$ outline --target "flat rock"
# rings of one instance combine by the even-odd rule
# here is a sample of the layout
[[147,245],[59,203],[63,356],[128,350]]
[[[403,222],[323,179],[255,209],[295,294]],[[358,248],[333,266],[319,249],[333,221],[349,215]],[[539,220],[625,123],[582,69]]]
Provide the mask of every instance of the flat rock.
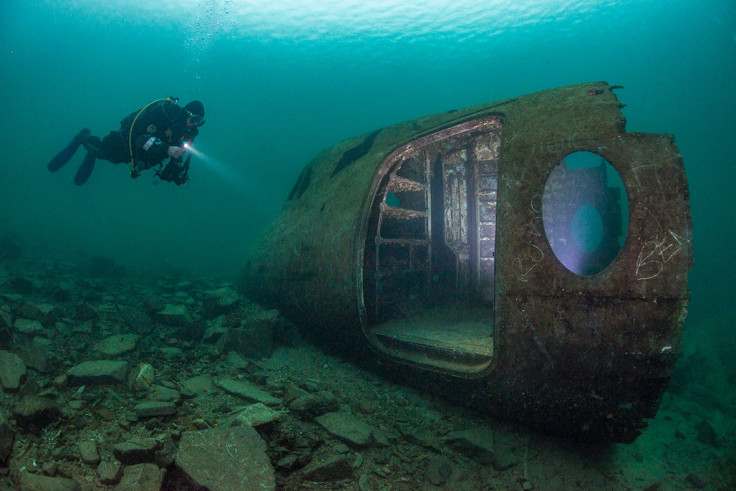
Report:
[[226,313],[234,309],[238,304],[240,299],[237,293],[230,287],[224,287],[218,289],[205,291],[203,294],[203,303],[202,310],[208,317],[212,317]]
[[55,309],[54,305],[48,304],[25,303],[21,306],[16,315],[21,318],[39,321],[41,323],[46,323],[53,320]]
[[134,350],[140,337],[136,334],[119,334],[117,335],[109,336],[97,344],[96,348],[103,356],[110,357],[116,357]]
[[95,361],[88,361],[78,364],[66,372],[70,385],[98,385],[125,382],[128,376],[129,364],[125,361],[101,360]]
[[86,440],[78,443],[78,448],[80,456],[81,461],[87,464],[91,465],[95,465],[99,464],[100,460],[100,456],[98,450],[96,441],[92,440]]
[[56,402],[49,399],[32,395],[25,395],[14,408],[13,415],[18,425],[25,429],[37,430],[55,420],[59,414],[59,408]]
[[0,351],[0,383],[5,390],[10,391],[17,391],[25,379],[27,371],[26,366],[20,357],[5,350]]
[[493,463],[495,459],[495,452],[492,428],[485,426],[448,433],[443,440],[448,443],[453,449],[481,463],[486,464]]
[[189,324],[190,318],[186,306],[182,305],[166,304],[163,310],[159,311],[156,315],[157,320],[162,323],[175,326],[181,326]]
[[119,482],[122,474],[122,466],[117,462],[110,462],[104,461],[99,464],[97,468],[97,474],[100,480],[100,483],[104,485],[112,485]]
[[285,322],[277,310],[259,310],[246,317],[237,328],[230,329],[218,339],[216,345],[220,352],[235,351],[247,357],[260,358],[269,358],[273,352],[275,332],[283,328]]
[[177,347],[173,347],[167,346],[163,347],[159,350],[166,360],[172,360],[180,357],[184,354],[182,350]]
[[249,365],[249,361],[242,356],[238,353],[234,351],[229,351],[226,361],[229,365],[236,369],[241,370],[246,369]]
[[447,481],[452,475],[454,471],[453,466],[453,462],[448,458],[443,455],[437,455],[429,458],[428,466],[424,474],[426,480],[435,486],[440,487],[445,485]]
[[181,383],[181,388],[182,394],[188,397],[207,395],[213,393],[215,390],[215,386],[212,377],[206,374],[190,378]]
[[266,443],[254,429],[248,426],[233,426],[197,431],[186,431],[182,433],[179,449],[175,457],[175,464],[191,481],[196,489],[205,488],[215,491],[275,489],[274,471],[266,451]]
[[366,423],[346,412],[329,412],[314,419],[330,433],[347,443],[357,446],[365,446],[370,444],[373,440],[373,429]]
[[[442,452],[443,448],[443,444],[439,440],[436,433],[432,427],[428,427],[422,423],[417,424],[407,423],[397,425],[406,440],[426,448],[432,449],[437,452]],[[414,421],[421,422],[424,420],[414,420]]]
[[22,318],[17,318],[13,325],[16,331],[21,334],[30,336],[34,335],[38,335],[44,333],[44,328],[42,324],[38,320],[34,320]]
[[207,328],[205,332],[203,337],[203,341],[210,343],[214,343],[218,341],[223,335],[227,334],[229,328],[223,324],[225,320],[225,316],[221,316],[216,319],[207,323]]
[[160,491],[166,471],[165,469],[160,469],[157,465],[150,463],[142,463],[140,464],[125,467],[123,476],[119,483],[115,488],[116,491]]
[[302,395],[296,398],[289,403],[289,410],[302,417],[315,417],[330,412],[336,412],[339,408],[339,404],[335,396],[331,392],[325,391],[321,391],[316,393]]
[[148,399],[151,401],[172,402],[177,402],[181,398],[181,394],[179,391],[166,387],[159,385],[153,385],[148,395]]
[[150,438],[138,438],[119,443],[113,446],[113,454],[116,459],[125,465],[132,465],[142,463],[151,463],[155,461],[155,453],[161,446],[157,440]]
[[173,402],[151,401],[146,401],[135,405],[134,411],[138,417],[143,418],[155,417],[172,415],[176,413],[176,406]]
[[11,454],[15,434],[6,417],[3,411],[0,408],[0,464],[4,463]]
[[345,455],[324,455],[326,456],[317,457],[306,466],[303,471],[303,479],[311,481],[331,481],[347,479],[353,477],[353,472],[351,463]]
[[57,362],[56,358],[50,350],[50,341],[46,339],[37,336],[33,338],[32,342],[26,345],[22,353],[22,358],[27,366],[41,373],[47,373],[54,370]]
[[61,477],[53,477],[40,474],[35,474],[25,471],[20,474],[18,485],[18,489],[32,491],[81,491],[81,485],[74,480]]
[[281,399],[275,397],[262,390],[255,385],[247,381],[225,378],[221,378],[216,380],[215,384],[227,392],[253,402],[261,402],[267,405],[279,405],[282,403]]
[[244,425],[254,427],[277,421],[281,418],[282,413],[274,410],[262,403],[256,403],[247,407],[235,415],[231,420],[230,425]]

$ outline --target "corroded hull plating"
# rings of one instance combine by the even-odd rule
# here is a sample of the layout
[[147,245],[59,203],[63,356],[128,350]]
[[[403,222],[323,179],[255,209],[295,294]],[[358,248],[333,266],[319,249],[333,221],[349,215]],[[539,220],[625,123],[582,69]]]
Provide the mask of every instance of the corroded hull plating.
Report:
[[[620,104],[608,84],[601,82],[559,88],[508,100],[422,118],[385,128],[341,143],[317,156],[302,172],[280,216],[253,247],[243,265],[238,284],[245,295],[279,309],[332,350],[351,357],[402,382],[441,395],[463,404],[553,433],[589,440],[632,441],[655,413],[678,356],[688,301],[687,274],[692,262],[691,225],[687,182],[681,158],[671,136],[626,132]],[[563,168],[580,182],[598,178],[602,199],[590,201],[598,218],[622,211],[624,218],[602,228],[598,242],[578,254],[593,267],[579,271],[563,257],[572,240],[555,230],[579,216],[562,217],[579,190],[563,190],[552,171],[574,152],[590,152],[611,164],[626,188],[619,193],[607,184],[604,167],[583,172]],[[545,215],[545,208],[559,215]]]

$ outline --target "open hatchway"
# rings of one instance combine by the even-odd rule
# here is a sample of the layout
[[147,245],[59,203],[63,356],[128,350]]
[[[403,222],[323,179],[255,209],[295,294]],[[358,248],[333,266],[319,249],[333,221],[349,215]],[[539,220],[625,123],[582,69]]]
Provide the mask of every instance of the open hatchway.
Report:
[[496,117],[459,125],[414,141],[398,149],[385,159],[374,185],[373,201],[366,234],[363,267],[364,330],[374,347],[404,361],[469,376],[480,373],[490,365],[493,349],[493,319],[497,186],[501,123]]

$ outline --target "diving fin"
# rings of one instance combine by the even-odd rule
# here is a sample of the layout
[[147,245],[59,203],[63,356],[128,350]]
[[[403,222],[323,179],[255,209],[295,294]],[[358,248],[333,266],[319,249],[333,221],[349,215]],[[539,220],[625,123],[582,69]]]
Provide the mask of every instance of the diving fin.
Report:
[[93,171],[96,159],[96,152],[88,151],[82,163],[78,169],[73,182],[77,185],[81,185],[85,183],[88,179]]
[[59,152],[49,163],[47,166],[50,172],[54,172],[58,170],[70,161],[79,147],[81,145],[87,140],[91,133],[90,130],[85,128],[78,133],[69,143],[66,147]]

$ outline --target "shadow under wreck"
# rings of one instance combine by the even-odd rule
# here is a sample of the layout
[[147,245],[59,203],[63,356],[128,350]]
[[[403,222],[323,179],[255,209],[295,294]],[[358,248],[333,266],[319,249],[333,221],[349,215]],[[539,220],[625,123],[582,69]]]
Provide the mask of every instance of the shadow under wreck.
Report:
[[447,397],[453,401],[552,433],[588,440],[632,442],[655,414],[678,355],[688,302],[687,275],[692,263],[691,224],[687,179],[673,136],[626,132],[620,104],[607,82],[562,87],[512,99],[412,120],[345,141],[315,157],[301,173],[280,215],[250,251],[241,270],[239,285],[243,294],[279,310],[325,346],[391,376],[396,381]]

